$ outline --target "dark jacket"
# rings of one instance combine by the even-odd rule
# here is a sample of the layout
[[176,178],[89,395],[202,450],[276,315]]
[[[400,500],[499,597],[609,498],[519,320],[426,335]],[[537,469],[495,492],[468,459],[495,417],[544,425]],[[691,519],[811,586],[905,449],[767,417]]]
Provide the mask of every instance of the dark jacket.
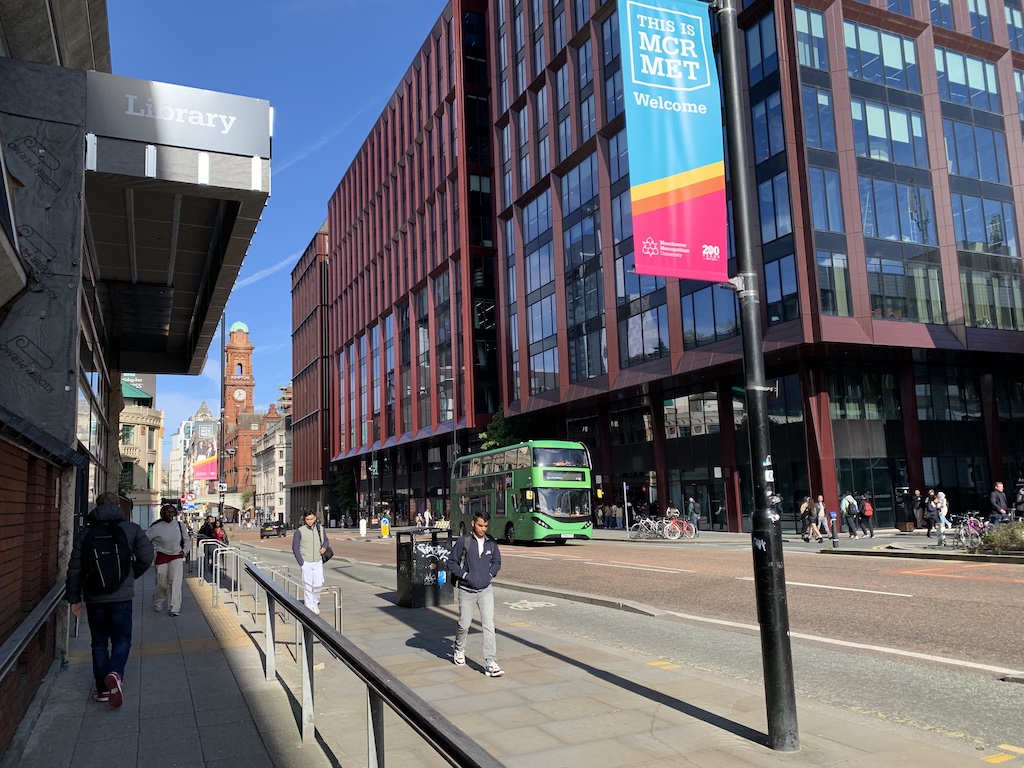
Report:
[[66,599],[72,604],[80,603],[83,599],[88,603],[109,603],[130,600],[134,598],[134,580],[139,577],[152,565],[154,558],[154,550],[151,542],[140,526],[133,522],[124,520],[124,514],[120,506],[113,504],[103,504],[91,511],[87,517],[87,524],[118,520],[132,550],[134,559],[133,567],[118,589],[108,594],[93,594],[83,589],[81,556],[82,542],[88,530],[87,526],[82,528],[75,537],[66,580]]
[[1009,511],[1009,507],[1006,496],[1004,491],[993,490],[990,494],[989,499],[991,507],[991,513],[994,515],[999,515],[1007,513]]
[[448,571],[457,579],[459,588],[469,591],[481,591],[488,586],[501,569],[501,556],[496,540],[489,534],[485,536],[482,555],[478,553],[479,547],[476,539],[471,533],[458,538],[447,560]]

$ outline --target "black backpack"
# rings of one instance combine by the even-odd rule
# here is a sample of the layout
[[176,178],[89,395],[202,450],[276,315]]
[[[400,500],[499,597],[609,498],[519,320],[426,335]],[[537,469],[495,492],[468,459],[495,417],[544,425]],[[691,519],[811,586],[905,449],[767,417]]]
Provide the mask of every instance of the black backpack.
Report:
[[117,520],[91,524],[83,538],[81,550],[82,574],[82,582],[85,590],[94,594],[107,594],[115,592],[126,579],[132,567],[132,551],[126,535]]

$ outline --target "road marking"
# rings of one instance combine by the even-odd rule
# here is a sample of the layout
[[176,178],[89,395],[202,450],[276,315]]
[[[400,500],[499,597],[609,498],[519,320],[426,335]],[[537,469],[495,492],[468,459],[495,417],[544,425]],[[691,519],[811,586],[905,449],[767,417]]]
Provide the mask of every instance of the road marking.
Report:
[[1000,753],[998,754],[983,758],[984,761],[993,764],[1000,764],[1014,759],[1014,755]]
[[1000,744],[997,748],[1002,750],[1016,753],[1024,756],[1024,749],[1012,745]]
[[[1003,676],[1022,676],[1024,672],[973,662],[892,648],[799,633],[791,632],[791,637],[829,645],[833,645],[928,661],[993,673]],[[663,615],[670,615],[693,621],[748,630],[759,633],[761,628],[757,625],[711,618],[673,611],[664,611]]]
[[630,569],[663,573],[694,573],[696,571],[679,569],[669,569],[634,565],[607,563],[599,563],[591,561],[587,561],[583,564],[596,566],[607,567]]
[[647,666],[652,666],[667,670],[677,669],[681,668],[681,665],[672,664],[669,662],[661,660],[656,661],[648,662]]
[[[881,591],[842,587],[809,583],[796,582],[786,580],[787,586],[792,585],[797,586],[855,592],[904,597],[911,598],[915,596],[911,594],[896,593]],[[754,581],[754,577],[737,577],[737,580]]]
[[[632,566],[640,568],[645,568],[647,567],[656,568],[659,566],[645,566],[625,561],[608,561],[611,563],[626,566]],[[667,570],[671,572],[686,573],[694,573],[697,571],[685,569],[675,569],[664,567]],[[597,565],[601,563],[593,563]]]
[[506,552],[504,556],[509,557],[514,557],[526,559],[550,560],[553,558],[537,555],[529,555],[508,553]]
[[515,602],[507,602],[504,604],[512,610],[529,611],[537,608],[550,607],[555,607],[555,603],[540,601],[530,601],[525,599]]

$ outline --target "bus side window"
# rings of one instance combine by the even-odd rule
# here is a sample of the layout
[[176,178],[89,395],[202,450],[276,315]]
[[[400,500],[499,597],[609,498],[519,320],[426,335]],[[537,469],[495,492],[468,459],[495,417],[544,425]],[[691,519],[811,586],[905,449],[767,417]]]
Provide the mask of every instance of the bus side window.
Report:
[[528,446],[524,446],[518,449],[518,468],[527,468],[531,466],[531,459]]

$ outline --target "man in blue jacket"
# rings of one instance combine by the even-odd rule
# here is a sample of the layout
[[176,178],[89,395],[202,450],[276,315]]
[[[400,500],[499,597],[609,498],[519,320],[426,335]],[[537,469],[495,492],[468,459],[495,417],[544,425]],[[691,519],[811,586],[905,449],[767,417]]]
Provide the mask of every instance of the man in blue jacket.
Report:
[[454,645],[453,662],[458,666],[465,666],[465,644],[475,608],[479,606],[483,634],[484,674],[490,677],[501,677],[504,673],[496,662],[496,644],[494,624],[494,598],[491,582],[501,569],[501,556],[496,540],[488,534],[489,516],[481,511],[476,511],[472,525],[472,535],[460,536],[448,557],[447,568],[456,580],[460,613]]

